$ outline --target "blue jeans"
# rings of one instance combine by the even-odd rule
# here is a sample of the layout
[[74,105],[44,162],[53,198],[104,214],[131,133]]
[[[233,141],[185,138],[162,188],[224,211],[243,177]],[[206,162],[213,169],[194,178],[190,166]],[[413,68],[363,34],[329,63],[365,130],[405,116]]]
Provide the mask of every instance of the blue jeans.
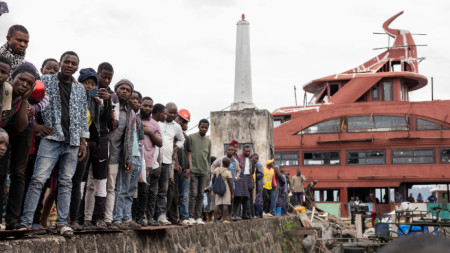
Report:
[[32,224],[34,213],[36,209],[42,189],[45,183],[50,176],[55,164],[59,161],[58,189],[57,204],[58,202],[57,209],[58,216],[56,222],[58,227],[59,226],[67,224],[67,219],[71,200],[72,178],[76,170],[77,165],[79,146],[71,146],[67,143],[54,141],[43,139],[40,144],[35,164],[34,172],[25,199],[23,212],[20,223],[28,227]]
[[278,197],[278,190],[275,188],[273,188],[272,191],[271,201],[270,208],[270,213],[273,215],[277,214],[276,213],[276,204]]
[[131,209],[133,200],[133,196],[136,191],[142,167],[142,163],[139,157],[133,157],[133,170],[129,173],[125,173],[124,168],[119,168],[117,179],[116,188],[116,198],[113,217],[114,217],[114,222],[127,222],[131,220]]
[[180,212],[180,216],[181,221],[186,220],[189,218],[189,198],[190,182],[190,178],[185,179],[182,177],[186,174],[184,170],[183,172],[177,175],[178,177],[179,196]]

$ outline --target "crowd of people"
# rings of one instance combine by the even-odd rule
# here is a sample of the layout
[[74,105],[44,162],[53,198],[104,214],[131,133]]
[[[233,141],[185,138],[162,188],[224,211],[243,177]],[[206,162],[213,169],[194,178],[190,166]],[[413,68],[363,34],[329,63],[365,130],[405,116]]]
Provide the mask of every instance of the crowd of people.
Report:
[[[180,109],[172,102],[164,105],[137,91],[131,80],[123,79],[112,85],[115,70],[109,62],[100,63],[96,70],[89,67],[79,69],[80,61],[78,55],[72,51],[63,52],[59,60],[50,58],[43,61],[40,71],[25,59],[30,36],[26,28],[20,25],[14,25],[8,30],[6,43],[0,49],[0,185],[5,185],[9,176],[9,191],[0,191],[0,203],[7,199],[6,204],[5,221],[7,230],[39,229],[52,227],[48,222],[49,213],[56,206],[56,231],[64,236],[70,236],[77,230],[135,229],[145,226],[180,224],[184,225],[203,224],[207,221],[228,221],[286,214],[289,189],[294,192],[294,203],[301,204],[305,179],[298,170],[291,189],[288,176],[271,160],[261,163],[249,145],[239,150],[239,143],[235,140],[227,147],[225,156],[216,158],[211,156],[211,141],[206,135],[209,128],[209,121],[203,118],[198,125],[198,132],[186,135],[191,114],[185,109]],[[0,215],[3,215],[3,205],[0,205]],[[79,77],[73,76],[79,70]]]

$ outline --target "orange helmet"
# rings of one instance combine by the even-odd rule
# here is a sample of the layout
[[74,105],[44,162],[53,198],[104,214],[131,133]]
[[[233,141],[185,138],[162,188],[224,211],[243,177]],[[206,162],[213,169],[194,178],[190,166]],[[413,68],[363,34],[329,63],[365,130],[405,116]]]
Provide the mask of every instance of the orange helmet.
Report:
[[178,111],[178,115],[182,118],[189,122],[190,120],[190,114],[188,110],[184,109],[181,109]]

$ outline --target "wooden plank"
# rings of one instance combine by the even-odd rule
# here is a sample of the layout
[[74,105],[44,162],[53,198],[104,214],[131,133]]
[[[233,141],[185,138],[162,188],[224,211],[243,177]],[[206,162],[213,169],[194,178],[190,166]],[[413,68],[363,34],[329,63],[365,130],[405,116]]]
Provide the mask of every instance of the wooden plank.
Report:
[[363,234],[362,233],[362,219],[361,214],[356,214],[355,219],[356,228],[357,232],[357,238],[362,238]]
[[301,222],[304,227],[311,227],[311,226],[308,216],[307,217],[306,213],[300,213],[300,216],[299,214]]

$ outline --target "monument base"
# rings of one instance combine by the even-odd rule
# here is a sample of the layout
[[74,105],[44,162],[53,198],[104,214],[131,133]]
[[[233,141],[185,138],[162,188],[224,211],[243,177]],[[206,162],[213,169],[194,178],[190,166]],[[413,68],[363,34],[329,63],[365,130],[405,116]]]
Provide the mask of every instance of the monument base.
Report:
[[234,139],[238,141],[240,145],[239,148],[241,151],[246,144],[252,147],[252,153],[257,153],[259,156],[259,161],[264,165],[266,160],[273,158],[274,146],[273,135],[273,118],[271,114],[268,110],[259,110],[254,108],[235,111],[237,110],[227,111],[211,112],[210,123],[210,136],[212,144],[211,156],[219,157],[225,155],[225,147]]
[[256,109],[256,108],[255,104],[252,103],[242,102],[231,103],[230,111],[238,111],[246,109]]

